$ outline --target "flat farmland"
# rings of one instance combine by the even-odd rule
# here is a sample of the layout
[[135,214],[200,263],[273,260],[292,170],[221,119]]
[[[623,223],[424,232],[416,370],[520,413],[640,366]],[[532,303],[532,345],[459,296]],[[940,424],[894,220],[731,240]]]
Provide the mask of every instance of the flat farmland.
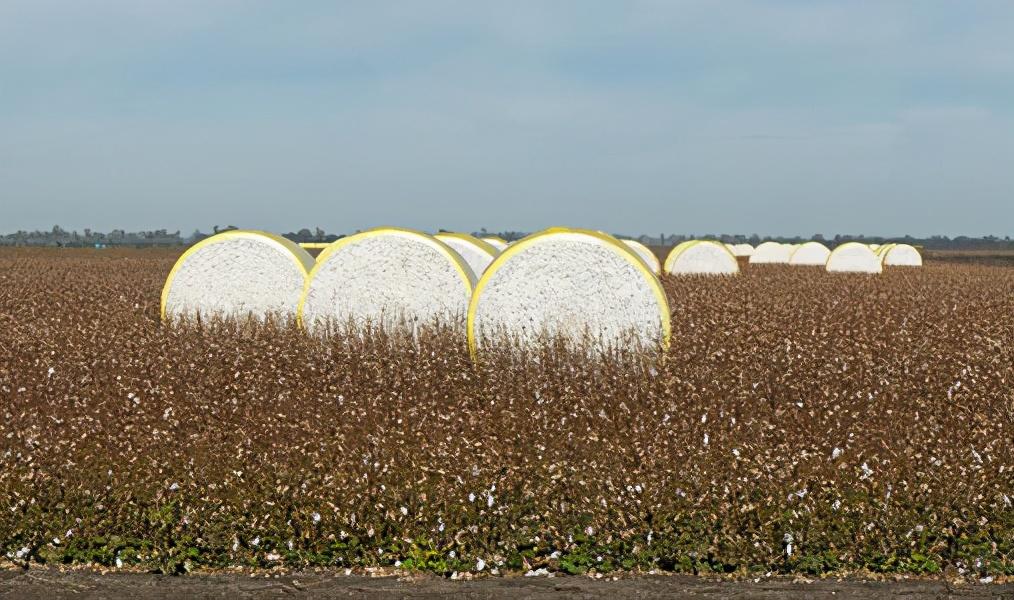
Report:
[[998,581],[1014,572],[1014,268],[930,261],[922,269],[890,269],[879,277],[831,275],[819,269],[749,266],[735,278],[663,278],[672,312],[673,342],[665,357],[639,362],[591,361],[548,347],[526,362],[491,355],[474,365],[462,333],[452,327],[426,329],[416,338],[382,333],[321,341],[286,323],[204,323],[171,328],[159,322],[160,287],[179,252],[6,249],[0,257],[0,553],[10,564],[89,564],[172,573],[229,567],[384,568],[437,573],[648,572],[816,575],[851,572],[954,576]]

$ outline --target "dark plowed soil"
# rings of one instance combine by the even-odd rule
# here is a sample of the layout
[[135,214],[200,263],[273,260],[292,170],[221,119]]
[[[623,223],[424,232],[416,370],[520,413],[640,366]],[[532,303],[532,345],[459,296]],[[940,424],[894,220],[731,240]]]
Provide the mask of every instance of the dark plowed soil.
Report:
[[319,598],[513,598],[656,598],[752,598],[777,600],[804,599],[958,598],[963,599],[1014,599],[1014,584],[995,585],[957,584],[937,580],[865,581],[767,579],[760,581],[722,581],[682,576],[645,576],[613,580],[582,577],[535,577],[491,578],[469,581],[454,581],[432,577],[410,579],[382,578],[312,573],[272,577],[231,574],[173,576],[128,573],[103,574],[88,570],[66,571],[33,569],[0,573],[0,598],[54,600],[60,598],[93,599],[175,598],[202,599]]

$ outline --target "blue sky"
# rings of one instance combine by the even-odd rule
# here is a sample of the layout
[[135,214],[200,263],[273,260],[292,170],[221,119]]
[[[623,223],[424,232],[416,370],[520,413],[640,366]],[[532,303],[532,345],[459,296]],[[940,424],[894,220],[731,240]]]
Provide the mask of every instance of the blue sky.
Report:
[[209,229],[213,223],[281,231],[317,224],[336,233],[387,224],[432,230],[521,229],[573,225],[626,233],[901,234],[1014,235],[1014,2],[645,1],[641,2],[345,2],[4,0],[0,10],[0,231],[52,227]]

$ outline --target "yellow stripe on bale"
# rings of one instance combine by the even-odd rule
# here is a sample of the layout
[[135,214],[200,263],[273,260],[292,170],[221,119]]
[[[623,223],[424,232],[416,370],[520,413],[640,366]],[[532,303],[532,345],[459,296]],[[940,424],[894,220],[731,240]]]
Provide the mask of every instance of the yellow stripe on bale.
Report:
[[314,266],[314,259],[302,248],[294,242],[277,234],[256,230],[231,230],[216,234],[198,242],[186,250],[177,260],[166,279],[160,298],[160,316],[163,321],[167,319],[166,310],[168,297],[175,277],[188,258],[207,246],[233,239],[251,239],[269,242],[288,252],[292,259],[302,270],[307,275]]
[[553,227],[530,235],[513,243],[495,259],[478,280],[470,302],[467,317],[467,330],[468,348],[474,360],[478,356],[478,342],[475,329],[476,313],[486,285],[502,266],[506,264],[512,257],[528,247],[536,244],[541,240],[555,235],[568,233],[589,236],[605,243],[607,248],[612,249],[644,277],[656,300],[662,332],[662,347],[664,351],[669,348],[671,336],[670,310],[663,286],[656,275],[649,269],[635,251],[621,241],[610,235],[597,231],[574,228]]

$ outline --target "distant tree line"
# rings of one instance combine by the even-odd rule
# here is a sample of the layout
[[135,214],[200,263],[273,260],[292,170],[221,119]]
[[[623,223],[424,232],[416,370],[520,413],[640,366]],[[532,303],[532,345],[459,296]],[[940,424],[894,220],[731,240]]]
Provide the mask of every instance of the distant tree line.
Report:
[[[741,235],[705,233],[691,234],[634,235],[614,234],[620,237],[635,239],[649,245],[668,246],[690,239],[713,239],[728,243],[749,243],[753,245],[769,240],[787,243],[800,243],[811,240],[821,241],[831,247],[850,241],[869,243],[903,242],[934,250],[1014,250],[1014,240],[1009,236],[1001,238],[997,236],[974,237],[958,236],[953,238],[938,235],[925,238],[918,238],[908,235],[897,237],[887,237],[841,234],[828,238],[819,233],[809,237],[763,237],[756,234]],[[81,232],[66,230],[57,225],[48,231],[21,231],[0,236],[0,246],[100,247],[160,247],[187,246],[218,233],[236,229],[233,225],[213,226],[209,234],[197,229],[185,238],[179,231],[157,230],[132,232],[116,229],[106,233],[85,229]],[[306,228],[281,235],[298,243],[333,242],[344,235],[329,233],[316,226],[313,230]],[[495,235],[509,241],[520,239],[529,233],[520,231],[491,232],[483,228],[473,234],[480,237]]]

